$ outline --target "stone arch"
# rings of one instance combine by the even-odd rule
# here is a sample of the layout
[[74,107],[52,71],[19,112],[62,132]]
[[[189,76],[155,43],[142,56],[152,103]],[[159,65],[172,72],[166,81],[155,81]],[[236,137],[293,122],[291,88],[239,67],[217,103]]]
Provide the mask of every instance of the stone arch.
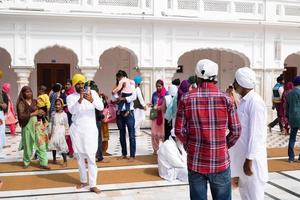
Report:
[[[58,65],[64,65],[69,66],[69,68],[66,73],[69,78],[71,78],[73,74],[80,72],[78,65],[78,57],[76,53],[71,49],[67,47],[55,44],[51,46],[51,45],[41,49],[37,51],[34,57],[34,69],[31,74],[30,79],[30,86],[31,86],[36,96],[37,86],[38,88],[37,83],[38,79],[37,74],[38,70],[37,67],[41,64],[47,64],[54,67]],[[66,78],[61,78],[57,76],[56,76],[61,84],[64,84],[65,80],[64,79]],[[46,83],[47,87],[51,87],[50,85],[55,83],[51,81],[51,84],[50,83]]]
[[218,85],[223,91],[233,82],[236,69],[246,66],[250,67],[250,61],[248,57],[242,53],[231,49],[215,48],[199,48],[201,49],[196,49],[186,52],[180,56],[177,62],[178,66],[182,66],[183,72],[181,73],[175,73],[173,78],[180,78],[181,80],[186,79],[190,76],[194,74],[195,67],[197,62],[201,59],[209,59],[219,64],[219,68]]
[[300,70],[300,51],[291,54],[286,57],[284,61],[284,66],[285,70],[284,71],[285,81],[287,82],[291,81],[299,74]]
[[[18,95],[18,87],[16,79],[17,81],[18,79],[17,74],[15,73],[11,66],[12,62],[12,59],[10,53],[5,49],[1,47],[0,48],[0,69],[3,71],[4,75],[2,79],[0,81],[2,86],[3,83],[10,83],[11,85],[11,90],[9,94],[14,105],[15,105]],[[1,87],[0,89],[2,89]]]
[[43,63],[65,63],[67,62],[71,64],[71,68],[78,68],[78,57],[76,53],[71,49],[67,47],[58,45],[56,44],[57,45],[50,46],[44,47],[46,48],[41,49],[37,52],[36,53],[34,57],[34,65],[36,66],[38,62]]
[[137,56],[134,51],[126,47],[119,46],[113,47],[106,50],[100,55],[99,60],[99,67],[100,65],[99,71],[98,69],[94,78],[95,82],[99,85],[100,90],[106,94],[106,95],[110,96],[112,88],[115,84],[115,74],[116,74],[118,70],[123,70],[127,72],[128,76],[132,79],[135,75],[139,74],[139,71],[135,69],[138,65],[138,60]]

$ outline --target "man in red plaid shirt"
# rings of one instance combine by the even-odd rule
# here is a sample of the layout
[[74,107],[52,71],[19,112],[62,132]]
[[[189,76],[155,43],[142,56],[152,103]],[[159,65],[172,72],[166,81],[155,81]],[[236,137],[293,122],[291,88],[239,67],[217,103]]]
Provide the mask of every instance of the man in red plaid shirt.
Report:
[[[195,72],[198,78],[198,87],[191,91],[181,99],[178,108],[175,127],[175,133],[177,137],[186,147],[188,158],[188,173],[190,189],[190,198],[193,200],[207,200],[207,182],[209,182],[213,199],[231,200],[231,188],[230,163],[228,149],[234,145],[240,136],[241,131],[241,127],[233,101],[224,93],[219,90],[216,86],[218,70],[218,65],[210,60],[206,59],[198,61]],[[230,129],[227,135],[227,129]]]

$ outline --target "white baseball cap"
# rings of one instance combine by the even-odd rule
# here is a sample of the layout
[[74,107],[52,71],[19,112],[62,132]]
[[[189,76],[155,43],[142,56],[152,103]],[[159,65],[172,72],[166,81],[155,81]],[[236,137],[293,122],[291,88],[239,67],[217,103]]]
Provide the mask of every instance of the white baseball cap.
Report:
[[201,78],[205,80],[217,80],[218,70],[218,64],[208,59],[201,59],[203,60],[199,60],[196,66],[195,72],[197,76],[197,77]]

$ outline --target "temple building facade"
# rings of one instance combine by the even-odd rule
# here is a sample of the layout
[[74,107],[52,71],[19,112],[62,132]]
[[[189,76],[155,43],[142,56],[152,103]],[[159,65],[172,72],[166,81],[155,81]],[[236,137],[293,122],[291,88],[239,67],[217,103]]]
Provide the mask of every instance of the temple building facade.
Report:
[[4,74],[2,82],[8,82],[12,84],[11,95],[15,103],[21,88],[25,85],[31,86],[36,96],[38,86],[44,84],[50,88],[53,83],[59,82],[63,84],[76,72],[82,72],[88,79],[96,81],[101,91],[109,96],[115,81],[115,74],[120,69],[125,70],[132,79],[135,74],[140,74],[144,80],[142,88],[147,102],[150,102],[151,95],[155,88],[155,81],[162,78],[168,86],[174,78],[186,79],[193,74],[197,61],[204,58],[210,59],[219,64],[218,85],[223,91],[232,83],[235,71],[241,67],[248,66],[256,71],[257,84],[255,89],[264,99],[272,116],[272,88],[276,81],[277,76],[283,72],[287,81],[291,81],[300,71],[300,1],[292,0],[160,0],[0,0],[0,67]]

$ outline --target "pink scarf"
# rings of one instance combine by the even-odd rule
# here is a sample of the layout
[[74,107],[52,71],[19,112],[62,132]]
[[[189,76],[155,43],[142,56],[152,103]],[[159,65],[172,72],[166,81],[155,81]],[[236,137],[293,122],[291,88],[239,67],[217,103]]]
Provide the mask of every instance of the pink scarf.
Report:
[[74,93],[75,91],[74,87],[73,86],[71,87],[67,90],[65,90],[65,92],[67,96]]
[[[161,92],[160,90],[160,92],[156,91],[156,93],[158,97],[157,106],[161,106],[164,100],[164,96],[166,95],[167,91],[163,85]],[[161,125],[163,122],[163,115],[161,110],[160,110],[158,111],[157,112],[157,122],[156,120],[157,125]]]

